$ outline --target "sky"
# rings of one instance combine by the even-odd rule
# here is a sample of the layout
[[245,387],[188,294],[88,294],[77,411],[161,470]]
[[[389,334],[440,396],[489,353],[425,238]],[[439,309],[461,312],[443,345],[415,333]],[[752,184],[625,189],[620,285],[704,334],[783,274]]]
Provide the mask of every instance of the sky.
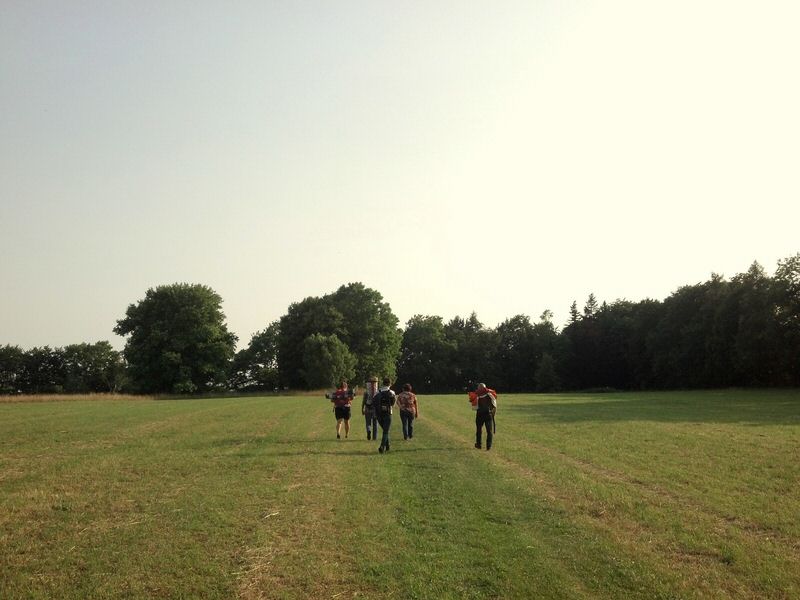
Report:
[[490,328],[519,313],[536,320],[548,308],[562,326],[574,299],[581,308],[591,292],[601,301],[664,299],[681,286],[707,280],[713,272],[732,277],[758,260],[771,275],[778,261],[800,251],[800,4],[794,1],[678,0],[667,2],[615,1],[424,1],[82,2],[0,0],[0,343],[29,347],[109,340],[119,349],[125,341],[111,332],[117,320],[152,287],[178,282],[205,283],[221,295],[227,323],[243,348],[254,334],[285,314],[290,303],[330,293],[355,280],[381,293],[403,325],[413,315],[477,316]]

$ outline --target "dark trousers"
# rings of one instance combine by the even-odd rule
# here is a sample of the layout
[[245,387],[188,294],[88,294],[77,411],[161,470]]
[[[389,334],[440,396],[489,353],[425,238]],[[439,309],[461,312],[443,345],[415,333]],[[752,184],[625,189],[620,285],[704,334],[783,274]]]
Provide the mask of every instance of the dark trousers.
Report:
[[476,414],[476,444],[479,448],[481,445],[482,431],[484,424],[487,432],[486,439],[486,445],[487,449],[491,448],[493,439],[493,420],[491,412],[487,411],[485,412],[479,410]]
[[410,411],[402,410],[401,409],[400,413],[403,435],[404,439],[408,439],[413,437],[413,429],[414,413]]
[[382,435],[381,446],[385,448],[389,446],[389,431],[391,426],[392,416],[389,412],[379,412],[378,417],[379,422],[382,429]]

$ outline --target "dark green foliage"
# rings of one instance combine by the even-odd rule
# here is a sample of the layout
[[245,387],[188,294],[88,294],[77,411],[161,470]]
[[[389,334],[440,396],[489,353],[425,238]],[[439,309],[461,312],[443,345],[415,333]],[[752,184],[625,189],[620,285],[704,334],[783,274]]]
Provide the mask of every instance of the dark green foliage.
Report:
[[[449,372],[452,377],[441,390],[454,391],[463,391],[479,380],[494,381],[500,376],[493,359],[497,355],[498,339],[497,331],[485,327],[474,312],[466,320],[458,316],[453,318],[445,327],[446,340],[454,347],[451,354],[452,368]],[[412,380],[401,377],[405,382]]]
[[778,369],[782,384],[800,386],[800,252],[796,255],[780,261],[774,277],[771,291],[773,303],[775,307],[775,317],[779,327],[779,365]]
[[0,394],[42,394],[119,392],[125,384],[126,368],[121,354],[113,349],[109,342],[102,341],[94,344],[85,343],[68,345],[63,348],[37,347],[24,351],[16,346],[0,346]]
[[[600,302],[590,293],[581,313],[573,301],[566,326],[559,332],[547,310],[535,325],[526,314],[513,316],[492,329],[484,326],[473,312],[467,320],[457,316],[446,324],[441,317],[416,315],[400,331],[397,319],[379,292],[351,282],[320,298],[310,297],[290,305],[285,316],[254,335],[248,347],[233,355],[234,336],[225,328],[220,297],[206,286],[179,284],[148,290],[145,299],[130,307],[114,332],[130,336],[125,349],[132,390],[143,392],[202,392],[226,383],[230,389],[250,391],[328,386],[343,376],[358,383],[371,375],[396,377],[422,393],[463,391],[481,380],[504,392],[565,389],[661,389],[800,385],[800,254],[781,260],[773,278],[757,263],[729,280],[715,273],[707,281],[681,287],[664,300]],[[15,346],[0,346],[0,394],[117,391],[125,384],[125,363],[106,341],[52,349],[47,346],[24,351]]]
[[536,326],[524,314],[511,317],[493,329],[484,328],[473,313],[470,326],[458,316],[442,328],[440,317],[413,318],[409,323],[404,336],[402,357],[399,364],[400,378],[426,391],[456,391],[477,380],[487,381],[499,390],[512,391],[547,390],[559,385],[567,389],[658,389],[800,385],[800,254],[779,262],[774,278],[769,277],[758,263],[729,281],[714,273],[708,281],[681,287],[662,302],[650,299],[635,303],[624,300],[600,303],[591,293],[581,314],[573,301],[568,323],[559,334],[546,313]]
[[63,350],[63,364],[66,376],[64,386],[64,393],[111,392],[119,392],[124,385],[126,368],[121,354],[113,349],[110,343],[105,340],[94,344],[85,343],[68,345]]
[[533,389],[533,375],[535,371],[535,357],[533,345],[533,327],[528,316],[524,315],[517,315],[499,324],[496,330],[498,338],[494,361],[501,376],[499,380],[494,381],[493,385],[509,391],[514,390]]
[[397,328],[398,320],[379,292],[366,287],[360,283],[352,283],[341,287],[336,292],[322,297],[310,297],[289,306],[287,314],[281,317],[277,346],[280,377],[282,382],[292,388],[305,388],[308,384],[305,376],[306,366],[304,361],[305,341],[310,335],[336,336],[346,347],[355,359],[355,377],[359,382],[371,375],[394,377],[402,334]]
[[342,330],[338,335],[356,359],[355,372],[359,381],[363,381],[371,375],[394,378],[396,371],[396,363],[398,359],[402,334],[398,328],[398,320],[380,293],[359,283],[352,283],[341,287],[330,296],[333,305],[343,318]]
[[48,346],[35,347],[25,353],[20,380],[22,384],[21,388],[27,393],[40,394],[45,393],[63,393],[66,379],[66,373],[64,368],[63,353],[58,349],[53,349]]
[[280,378],[283,383],[294,389],[301,389],[305,387],[305,380],[302,373],[304,367],[303,362],[304,341],[310,335],[317,333],[328,335],[336,334],[343,329],[343,316],[332,305],[327,298],[310,297],[290,305],[287,314],[282,317],[279,322],[279,334],[277,340],[277,352]]
[[17,346],[8,345],[0,346],[0,394],[14,394],[22,391],[22,383],[21,379],[23,367],[25,359],[25,352]]
[[232,366],[228,385],[231,389],[241,391],[258,391],[273,390],[278,387],[280,382],[278,370],[277,347],[279,326],[278,322],[273,322],[264,330],[253,335],[248,347],[236,353]]
[[129,335],[124,352],[129,368],[132,384],[137,391],[147,393],[184,393],[203,392],[219,386],[226,381],[230,362],[233,357],[236,337],[227,330],[221,308],[222,298],[209,287],[197,284],[172,284],[149,289],[144,299],[128,307],[125,318],[118,321],[114,331],[121,336]]
[[316,333],[306,338],[303,345],[303,368],[302,373],[306,384],[309,389],[335,386],[339,382],[352,380],[355,373],[356,358],[339,339],[335,334],[328,336]]
[[561,386],[560,381],[555,368],[555,362],[552,356],[548,353],[544,353],[540,361],[535,374],[536,388],[536,392],[554,392],[559,390]]
[[418,392],[427,393],[437,390],[447,389],[454,376],[452,371],[456,368],[453,362],[456,346],[447,336],[441,317],[416,315],[409,320],[403,335],[400,357],[398,363],[398,374],[402,382],[413,382],[414,389]]

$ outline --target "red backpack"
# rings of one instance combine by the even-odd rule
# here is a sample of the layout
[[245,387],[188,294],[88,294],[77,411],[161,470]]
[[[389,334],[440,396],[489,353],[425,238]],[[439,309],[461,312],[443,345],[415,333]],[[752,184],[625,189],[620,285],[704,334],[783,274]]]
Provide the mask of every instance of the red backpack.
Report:
[[[469,400],[471,404],[472,410],[477,410],[478,406],[478,396],[477,391],[468,392]],[[497,399],[497,392],[493,389],[486,387],[486,391],[491,394]]]

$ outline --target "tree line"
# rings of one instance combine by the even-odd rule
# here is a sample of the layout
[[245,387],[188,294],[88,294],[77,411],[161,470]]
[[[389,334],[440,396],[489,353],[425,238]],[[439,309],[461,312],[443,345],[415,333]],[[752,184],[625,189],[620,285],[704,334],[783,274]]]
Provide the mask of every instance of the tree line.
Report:
[[402,327],[380,293],[359,283],[345,284],[333,293],[292,303],[284,316],[254,334],[246,347],[235,352],[237,337],[226,329],[221,297],[208,286],[180,283],[149,289],[142,300],[130,305],[113,332],[126,337],[125,350],[117,353],[108,342],[26,350],[10,345],[0,347],[0,393],[84,393],[89,392],[182,393],[317,388],[333,385],[339,379],[362,381],[372,374],[411,382],[419,393],[462,391],[477,380],[491,382],[493,387],[511,392],[607,389],[661,389],[800,385],[800,258],[799,254],[780,261],[772,277],[757,263],[729,280],[713,273],[708,281],[681,287],[664,300],[601,302],[590,294],[581,309],[573,301],[568,322],[559,329],[547,310],[533,323],[528,315],[514,315],[493,328],[483,325],[474,313],[467,318],[415,315]]
[[587,310],[577,319],[573,317],[564,331],[564,368],[576,388],[598,385],[632,389],[726,387],[731,386],[800,386],[800,254],[780,262],[774,276],[770,278],[757,263],[728,281],[719,275],[712,275],[708,281],[680,288],[663,302],[645,301],[637,303],[622,302],[601,306],[598,311]]
[[410,320],[404,332],[397,377],[414,382],[421,392],[459,391],[477,377],[490,382],[498,389],[513,391],[692,389],[725,387],[800,386],[800,254],[778,262],[776,273],[771,278],[758,263],[729,280],[714,273],[708,281],[681,287],[664,300],[598,302],[591,293],[581,310],[573,301],[568,322],[560,331],[553,323],[551,311],[545,311],[534,324],[527,315],[512,316],[494,328],[484,327],[473,313],[468,319],[456,317],[446,323],[438,316],[416,316]]
[[46,346],[26,350],[10,345],[0,346],[0,394],[116,393],[123,390],[127,384],[126,366],[121,353],[115,350],[107,340],[92,344],[82,343],[53,348]]

